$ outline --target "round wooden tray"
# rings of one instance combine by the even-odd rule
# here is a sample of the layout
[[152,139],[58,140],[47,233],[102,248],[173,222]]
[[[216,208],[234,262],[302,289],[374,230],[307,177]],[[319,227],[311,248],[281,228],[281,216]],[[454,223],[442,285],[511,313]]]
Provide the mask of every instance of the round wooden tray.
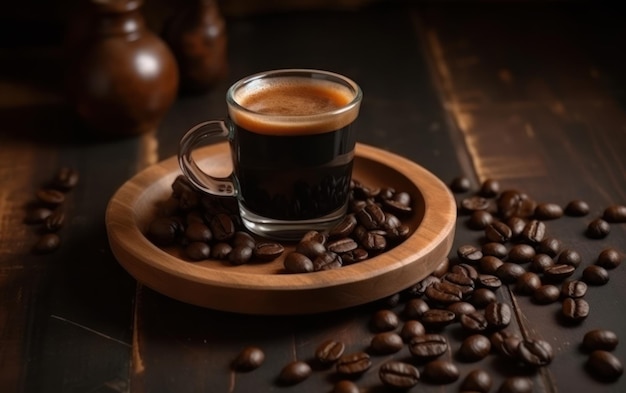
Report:
[[[180,173],[177,157],[171,157],[142,171],[123,185],[110,200],[105,219],[111,249],[117,260],[135,279],[158,292],[181,301],[213,309],[250,314],[305,314],[335,310],[358,305],[386,297],[410,286],[430,274],[447,255],[452,246],[456,216],[456,203],[447,186],[431,173],[415,163],[392,153],[362,144],[357,144],[353,174],[353,178],[366,185],[379,187],[388,186],[411,193],[414,211],[411,217],[402,221],[409,224],[413,231],[409,238],[389,251],[359,263],[332,270],[301,274],[284,274],[282,257],[268,263],[254,263],[238,266],[215,260],[196,262],[185,261],[175,250],[164,250],[151,243],[144,235],[155,213],[157,203],[171,195],[171,184]],[[230,164],[228,144],[222,143],[198,149],[199,161],[207,170],[229,172]],[[293,247],[287,245],[286,253]]]

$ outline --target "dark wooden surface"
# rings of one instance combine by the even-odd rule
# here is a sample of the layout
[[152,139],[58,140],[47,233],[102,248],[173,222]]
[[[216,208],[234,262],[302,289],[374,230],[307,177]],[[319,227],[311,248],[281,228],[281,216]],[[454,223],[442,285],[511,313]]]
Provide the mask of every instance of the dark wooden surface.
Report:
[[[367,321],[380,304],[372,304],[332,313],[300,317],[252,317],[203,309],[177,302],[138,284],[118,265],[108,247],[103,215],[108,201],[117,188],[143,168],[175,154],[180,135],[198,121],[224,116],[224,94],[230,82],[251,73],[274,68],[303,67],[330,69],[358,80],[365,93],[359,125],[361,142],[381,147],[412,159],[447,182],[460,173],[471,177],[475,187],[486,178],[498,179],[504,188],[520,188],[536,200],[564,204],[575,198],[588,201],[592,212],[586,217],[548,221],[548,232],[584,256],[577,275],[607,246],[626,252],[626,224],[614,224],[608,238],[592,241],[583,235],[587,223],[611,204],[626,204],[626,95],[624,45],[626,30],[615,9],[576,2],[497,2],[421,3],[417,6],[394,2],[352,10],[266,13],[228,18],[230,78],[203,96],[180,96],[156,134],[121,140],[95,140],[87,135],[65,104],[58,75],[62,72],[61,51],[50,36],[37,45],[32,36],[24,46],[5,45],[0,52],[0,337],[0,392],[330,392],[336,377],[331,370],[316,370],[308,380],[293,387],[278,387],[275,379],[283,366],[294,359],[310,360],[316,346],[327,338],[341,338],[351,351],[366,349],[372,336]],[[626,337],[624,265],[610,272],[609,284],[589,288],[590,317],[578,326],[565,326],[557,320],[558,303],[540,307],[502,287],[498,292],[499,299],[515,306],[517,318],[510,329],[549,341],[557,353],[551,365],[537,372],[524,371],[492,356],[478,363],[458,362],[463,378],[470,369],[483,367],[494,376],[494,392],[506,376],[521,374],[533,377],[535,392],[625,392],[626,376],[613,383],[598,383],[583,370],[586,354],[578,348],[585,331],[602,326]],[[79,186],[68,195],[62,247],[51,255],[33,255],[30,250],[39,233],[23,223],[25,206],[62,165],[74,167],[82,174]],[[266,351],[266,364],[251,373],[233,373],[228,364],[244,346],[254,344]],[[375,356],[372,369],[356,382],[364,392],[385,392],[377,377],[377,367],[390,358],[407,359],[407,348],[393,356]],[[480,241],[480,234],[466,229],[466,216],[459,216],[455,247]],[[459,391],[459,382],[443,386],[422,383],[411,391]],[[446,332],[458,350],[459,328],[451,327]],[[620,343],[614,353],[626,363],[626,345]]]

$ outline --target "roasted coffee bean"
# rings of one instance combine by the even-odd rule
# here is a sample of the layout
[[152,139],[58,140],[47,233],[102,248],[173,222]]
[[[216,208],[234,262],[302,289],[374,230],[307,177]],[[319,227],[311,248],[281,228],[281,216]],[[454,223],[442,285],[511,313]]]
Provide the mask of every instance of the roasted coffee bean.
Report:
[[37,191],[36,194],[37,199],[42,203],[47,206],[51,206],[55,207],[61,204],[65,201],[65,194],[60,191],[53,189],[45,188]]
[[170,245],[174,243],[180,230],[180,222],[174,218],[168,217],[159,217],[151,222],[148,229],[148,236],[156,245],[165,246]]
[[566,264],[557,264],[546,269],[543,274],[546,279],[553,282],[560,282],[569,277],[573,274],[576,268],[572,265]]
[[609,223],[601,218],[597,218],[589,223],[585,233],[588,238],[595,239],[600,239],[605,238],[609,234],[611,229]]
[[193,242],[210,242],[212,239],[212,233],[208,226],[203,223],[199,222],[191,222],[187,227],[184,232],[185,237],[188,241]]
[[541,221],[537,220],[530,220],[526,225],[520,236],[521,240],[528,243],[532,244],[536,244],[541,242],[544,238],[546,231],[545,224]]
[[228,256],[229,262],[233,265],[241,265],[245,264],[250,261],[252,257],[253,251],[249,246],[241,245],[242,246],[237,246],[232,249]]
[[486,357],[490,353],[491,349],[491,343],[489,339],[483,335],[479,334],[475,334],[467,337],[463,340],[459,349],[458,353],[462,360],[470,362],[475,362],[480,360]]
[[448,342],[445,336],[438,334],[427,334],[423,335],[415,336],[409,340],[408,346],[410,353],[415,357],[422,360],[429,360],[440,356],[446,352],[449,347]]
[[416,385],[421,377],[418,369],[412,365],[404,362],[396,361],[389,361],[380,366],[379,372],[379,378],[385,385],[395,389],[408,389]]
[[488,305],[497,301],[495,293],[491,290],[487,288],[477,288],[474,292],[469,300],[471,304],[480,309],[484,308]]
[[429,275],[414,285],[406,289],[404,292],[407,296],[412,297],[419,297],[425,294],[426,289],[432,285],[441,281],[439,278],[433,275]]
[[312,374],[312,370],[309,364],[303,361],[293,361],[285,366],[281,371],[278,378],[280,383],[288,385],[293,385],[301,382],[305,380]]
[[421,320],[422,324],[428,329],[435,330],[441,329],[455,321],[456,315],[451,311],[443,309],[429,309],[422,315]]
[[479,264],[479,269],[482,273],[486,274],[495,275],[499,267],[503,265],[504,262],[499,258],[494,256],[487,255],[480,259]]
[[550,220],[557,219],[563,216],[564,212],[562,207],[555,203],[540,203],[535,207],[534,216],[535,218],[541,220]]
[[420,319],[425,312],[430,309],[430,308],[427,302],[420,298],[415,298],[407,301],[404,306],[402,313],[405,319]]
[[344,265],[348,265],[366,260],[369,256],[369,253],[365,250],[361,248],[356,248],[354,250],[340,254]]
[[499,302],[494,302],[489,304],[485,307],[484,314],[486,321],[487,319],[488,329],[495,330],[500,330],[506,327],[510,324],[512,317],[512,312],[510,307],[508,304]]
[[231,240],[230,240],[233,247],[241,246],[245,246],[254,249],[256,245],[256,241],[249,233],[242,231],[238,231],[234,233],[234,234]]
[[443,304],[450,304],[459,301],[463,299],[463,294],[461,289],[457,286],[453,284],[446,282],[441,281],[429,286],[425,291],[425,295],[431,300],[438,303]]
[[254,346],[248,346],[241,351],[233,361],[232,366],[235,370],[240,371],[250,371],[255,369],[261,366],[265,359],[265,355],[262,349],[258,347]]
[[232,250],[232,246],[229,244],[225,242],[219,242],[214,244],[211,248],[211,257],[215,259],[221,260],[225,260],[228,259],[228,256]]
[[402,215],[404,216],[410,214],[412,211],[410,196],[408,201],[404,200],[400,195],[410,195],[407,193],[402,192],[395,195],[393,199],[384,199],[382,203],[383,207],[390,212],[394,214]]
[[536,273],[530,272],[524,272],[517,280],[515,286],[515,292],[522,295],[531,295],[542,285],[541,278]]
[[221,213],[212,217],[209,223],[209,226],[213,234],[213,237],[218,241],[223,241],[231,239],[234,235],[236,230],[234,223],[228,214]]
[[499,221],[495,221],[485,227],[484,233],[486,238],[490,241],[495,242],[504,243],[508,241],[512,238],[512,232],[510,228],[504,223]]
[[80,176],[78,171],[74,169],[67,167],[61,167],[55,175],[53,179],[52,186],[63,191],[68,191],[76,187],[79,181]]
[[554,353],[551,345],[547,341],[538,339],[528,339],[520,342],[517,350],[518,358],[526,364],[537,367],[549,365],[554,357]]
[[474,332],[478,333],[486,330],[488,326],[488,323],[483,313],[478,311],[477,311],[461,315],[459,320],[463,329],[464,329],[470,332]]
[[440,278],[447,273],[448,273],[450,267],[450,263],[449,258],[444,258],[437,266],[433,271],[431,274],[435,276]]
[[384,308],[391,309],[395,307],[400,303],[401,297],[400,293],[395,293],[393,294],[388,296],[380,299],[376,301],[376,305],[377,304]]
[[326,250],[339,254],[346,253],[354,250],[359,247],[358,243],[351,238],[347,237],[342,238],[337,238],[339,239],[329,241],[326,245]]
[[565,264],[577,267],[581,264],[582,258],[580,254],[576,250],[568,249],[564,249],[559,255],[557,259],[557,264]]
[[507,256],[508,252],[507,248],[504,244],[496,242],[487,242],[482,247],[482,252],[484,256],[493,256],[501,259]]
[[58,231],[64,224],[65,220],[65,216],[63,212],[58,209],[44,219],[44,226],[47,231],[52,232]]
[[400,332],[400,335],[404,342],[409,342],[411,338],[415,336],[424,335],[426,332],[424,325],[420,322],[416,320],[409,320],[404,323]]
[[511,229],[512,234],[512,238],[516,238],[520,237],[527,223],[527,221],[520,217],[515,216],[508,218],[505,222]]
[[586,369],[597,379],[604,381],[615,381],[623,374],[624,370],[622,363],[617,357],[608,351],[596,350],[591,353],[586,363]]
[[255,244],[253,251],[253,257],[258,260],[263,261],[270,261],[274,260],[284,253],[284,246],[279,243],[275,242],[267,241],[263,241]]
[[27,210],[24,220],[25,224],[39,224],[44,222],[48,216],[49,216],[54,212],[51,209],[43,207],[32,207]]
[[329,237],[334,238],[343,238],[349,236],[357,225],[357,220],[354,214],[348,214],[338,223],[333,226],[329,231]]
[[562,249],[562,245],[561,241],[555,238],[551,237],[546,237],[536,245],[536,252],[539,253],[546,254],[551,257],[556,257]]
[[453,273],[460,274],[467,277],[472,280],[476,280],[478,277],[478,271],[471,265],[464,263],[460,263],[462,264],[454,265],[450,270],[450,272]]
[[508,358],[513,359],[517,359],[517,351],[522,339],[518,334],[509,331],[504,330],[493,333],[489,337],[493,349],[498,353]]
[[201,242],[190,242],[185,248],[185,255],[193,261],[198,261],[208,259],[210,256],[211,248],[207,243]]
[[59,235],[55,233],[46,233],[41,236],[33,246],[33,251],[38,254],[45,254],[50,253],[58,249],[61,243],[61,239]]
[[326,234],[321,232],[315,231],[314,230],[306,233],[303,236],[300,240],[301,243],[310,241],[318,243],[322,245],[326,245],[327,238]]
[[479,196],[472,196],[462,199],[460,203],[461,211],[465,213],[471,213],[476,211],[485,210],[489,209],[491,202],[486,198]]
[[327,251],[316,257],[313,261],[313,271],[319,271],[336,269],[341,267],[343,263],[341,257],[337,254],[331,251]]
[[333,388],[332,393],[360,393],[360,390],[357,385],[353,382],[349,380],[341,380],[336,383],[335,384]]
[[486,371],[482,369],[475,369],[470,371],[463,380],[460,386],[460,390],[463,392],[467,392],[488,393],[492,387],[493,381],[491,375]]
[[583,348],[588,351],[601,350],[610,351],[614,350],[617,346],[619,342],[617,334],[610,330],[604,329],[595,329],[589,331],[584,335],[582,343]]
[[344,353],[345,349],[345,345],[343,342],[332,339],[328,339],[330,340],[325,341],[318,346],[315,351],[315,359],[322,365],[328,365],[336,362]]
[[398,315],[390,310],[384,309],[378,311],[373,314],[370,321],[370,325],[373,331],[376,332],[392,331],[398,327],[400,321]]
[[602,216],[604,220],[610,223],[626,223],[626,205],[611,205],[605,209]]
[[511,284],[515,283],[521,275],[525,273],[526,271],[524,267],[518,264],[509,262],[505,262],[496,270],[495,275],[499,277],[504,283]]
[[520,264],[529,263],[536,254],[535,249],[529,245],[525,244],[516,244],[510,248],[508,255],[508,261]]
[[361,239],[360,238],[362,247],[368,251],[377,252],[384,251],[387,247],[387,241],[383,234],[372,231],[367,231]]
[[590,310],[589,305],[585,299],[579,298],[564,298],[562,305],[562,310],[561,315],[568,321],[575,322],[579,322],[587,318]]
[[577,280],[570,280],[572,281],[567,281],[562,284],[561,289],[561,296],[564,298],[570,297],[571,298],[580,298],[584,297],[587,291],[587,285],[585,282]]
[[500,183],[495,179],[485,179],[482,183],[478,192],[482,196],[488,198],[492,198],[496,196],[500,191]]
[[489,274],[480,274],[477,280],[478,286],[484,288],[494,291],[502,286],[502,281],[497,276]]
[[533,257],[529,268],[533,271],[538,273],[542,273],[548,268],[555,265],[554,259],[547,254],[537,254]]
[[456,320],[460,320],[461,315],[467,314],[476,311],[476,308],[470,303],[463,301],[459,301],[461,302],[456,302],[451,304],[447,306],[447,310],[452,312],[455,314]]
[[514,376],[516,377],[509,377],[504,380],[498,389],[497,393],[533,393],[533,383],[531,379],[524,377]]
[[306,256],[310,259],[313,260],[319,256],[326,252],[326,247],[322,244],[316,241],[300,241],[296,246],[295,251]]
[[424,366],[423,375],[429,382],[437,384],[447,384],[455,382],[460,377],[460,373],[456,365],[450,361],[437,359],[429,362]]
[[362,209],[358,211],[355,215],[357,221],[367,229],[371,230],[380,228],[385,219],[385,215],[381,207],[375,204],[368,204]]
[[471,213],[470,217],[467,222],[468,228],[475,230],[484,230],[486,226],[493,223],[494,219],[492,214],[485,210],[478,210]]
[[518,212],[522,202],[522,198],[521,193],[515,190],[504,190],[500,195],[497,200],[497,208],[500,215],[502,217],[505,219],[517,215],[519,216]]
[[399,351],[403,348],[404,344],[402,337],[398,334],[391,331],[377,333],[373,336],[370,343],[370,348],[374,353],[379,354],[390,354],[395,353]]
[[541,286],[533,293],[532,298],[533,301],[538,304],[548,304],[556,302],[560,296],[560,292],[559,288],[555,286],[550,284],[546,284]]
[[582,280],[590,285],[602,285],[606,284],[609,280],[609,274],[607,270],[600,266],[596,265],[589,265],[583,270],[582,275]]
[[590,210],[588,203],[582,200],[572,200],[565,206],[564,213],[569,216],[577,217],[581,217],[587,215]]
[[449,186],[452,191],[456,193],[463,193],[469,191],[471,187],[471,183],[470,179],[465,176],[456,176],[451,182]]
[[370,368],[372,364],[370,356],[364,352],[356,352],[354,353],[346,354],[342,356],[337,360],[336,365],[336,370],[340,375],[347,376],[357,376],[362,374]]
[[447,282],[457,286],[461,290],[462,298],[467,298],[474,290],[474,280],[469,277],[462,274],[456,273],[450,273],[445,274],[442,278],[442,282]]
[[613,269],[617,267],[621,264],[622,258],[620,252],[612,248],[608,248],[601,251],[597,258],[595,262],[596,265],[603,267],[606,269]]
[[467,244],[465,245],[461,245],[457,250],[457,255],[461,261],[468,263],[475,263],[479,261],[483,256],[481,249],[473,245]]

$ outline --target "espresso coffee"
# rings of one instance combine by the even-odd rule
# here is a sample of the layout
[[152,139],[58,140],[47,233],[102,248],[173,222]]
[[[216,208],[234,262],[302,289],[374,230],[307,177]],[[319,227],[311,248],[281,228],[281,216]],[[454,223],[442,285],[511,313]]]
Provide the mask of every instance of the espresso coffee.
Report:
[[356,94],[347,86],[325,80],[291,76],[289,77],[253,80],[238,89],[234,96],[235,105],[231,105],[229,115],[235,128],[230,141],[232,149],[235,175],[241,185],[239,197],[243,213],[283,220],[306,220],[322,217],[338,211],[345,211],[350,184],[356,133],[352,125],[358,113],[358,107],[348,106]]

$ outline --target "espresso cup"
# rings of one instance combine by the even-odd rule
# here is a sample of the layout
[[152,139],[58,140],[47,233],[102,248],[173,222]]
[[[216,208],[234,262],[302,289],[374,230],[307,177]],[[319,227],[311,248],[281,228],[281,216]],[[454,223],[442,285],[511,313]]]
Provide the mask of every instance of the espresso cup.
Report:
[[[356,137],[355,122],[358,116],[362,95],[360,87],[348,77],[327,71],[303,69],[286,69],[264,72],[243,78],[230,87],[226,95],[228,114],[226,119],[203,122],[190,129],[181,139],[178,157],[182,172],[197,189],[210,195],[237,197],[241,219],[248,230],[264,237],[287,240],[297,240],[307,231],[328,229],[344,217],[347,211]],[[233,170],[230,176],[219,178],[203,171],[194,159],[192,153],[195,149],[225,139],[229,141]]]

